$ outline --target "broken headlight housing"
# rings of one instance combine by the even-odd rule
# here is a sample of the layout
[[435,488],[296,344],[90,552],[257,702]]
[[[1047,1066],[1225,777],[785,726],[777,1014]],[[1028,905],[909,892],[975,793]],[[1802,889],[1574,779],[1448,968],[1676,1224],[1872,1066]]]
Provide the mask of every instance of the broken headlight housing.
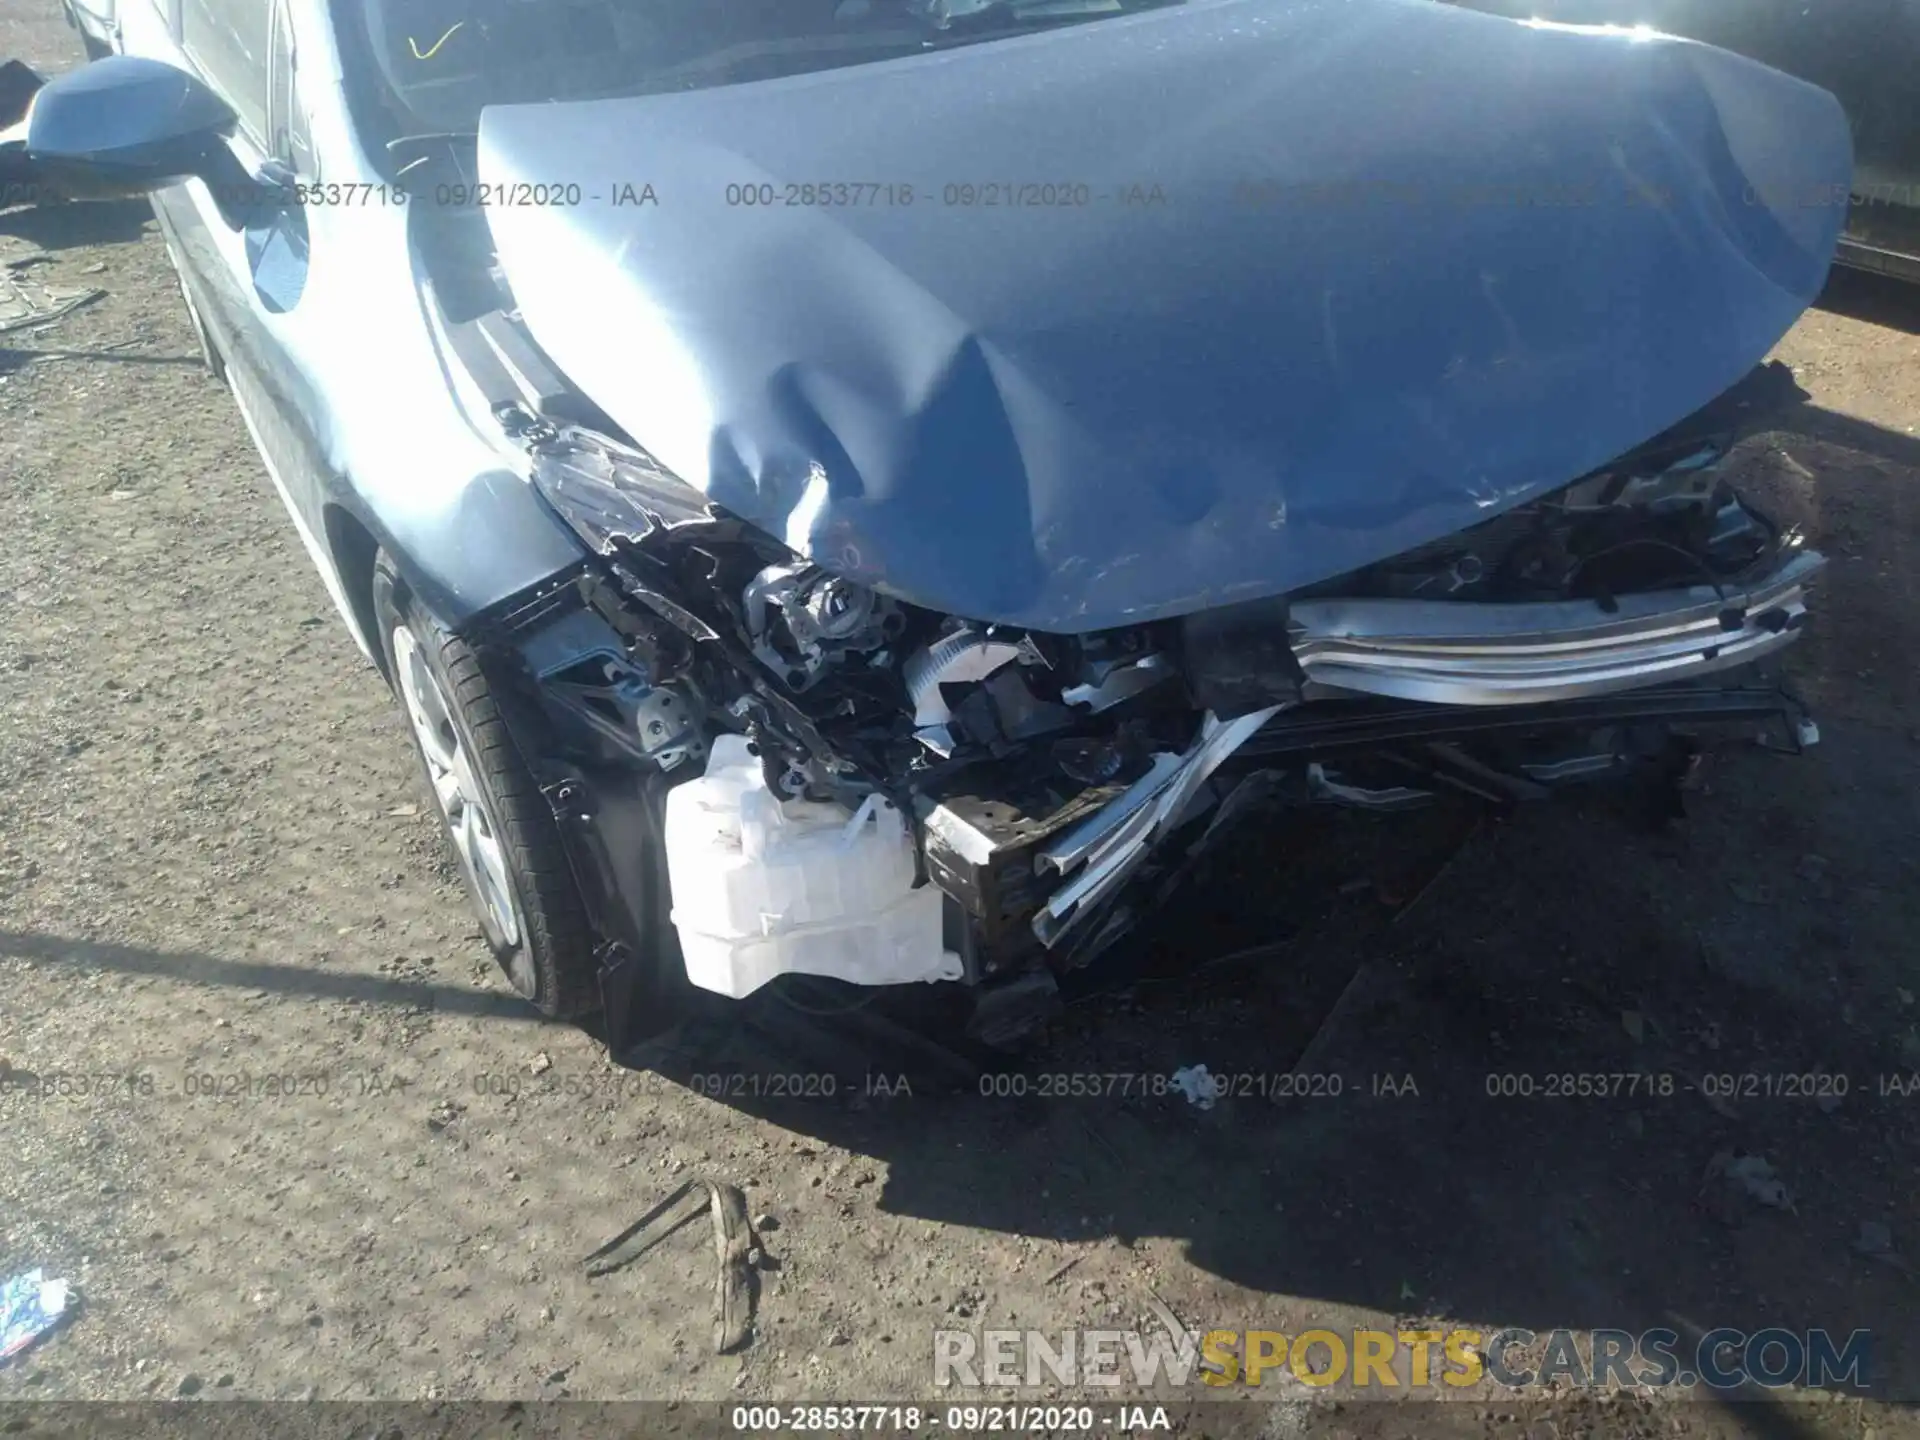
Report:
[[710,519],[713,513],[703,496],[672,475],[642,451],[626,448],[606,438],[569,428],[558,431],[533,447],[532,481],[544,498],[593,551],[611,554],[617,540],[638,541],[663,529]]
[[[534,484],[559,515],[596,553],[632,560],[632,551],[664,533],[684,528],[689,538],[700,534],[711,554],[697,596],[682,594],[676,604],[691,599],[696,610],[711,612],[700,624],[713,634],[736,628],[754,657],[791,692],[807,690],[841,659],[877,652],[905,630],[909,617],[897,601],[815,565],[740,521],[733,521],[643,453],[584,432],[562,430],[534,448]],[[668,598],[655,591],[650,604]],[[723,614],[736,624],[718,624]]]

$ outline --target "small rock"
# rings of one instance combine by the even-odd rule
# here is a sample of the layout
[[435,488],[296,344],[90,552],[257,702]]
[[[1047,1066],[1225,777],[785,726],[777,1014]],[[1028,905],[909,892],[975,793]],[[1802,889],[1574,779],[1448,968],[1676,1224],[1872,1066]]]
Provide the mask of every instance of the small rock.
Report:
[[1718,1152],[1710,1162],[1706,1174],[1706,1186],[1711,1187],[1717,1183],[1723,1188],[1745,1196],[1763,1205],[1793,1213],[1795,1208],[1784,1183],[1779,1179],[1770,1163],[1761,1156],[1736,1150]]
[[1893,1253],[1893,1240],[1890,1227],[1879,1221],[1862,1221],[1853,1244],[1855,1250],[1864,1255],[1879,1255]]
[[770,1213],[764,1213],[754,1219],[753,1228],[758,1231],[762,1231],[771,1233],[780,1229],[780,1221],[776,1216]]
[[204,1387],[204,1382],[201,1377],[194,1374],[188,1374],[181,1379],[176,1388],[176,1395],[183,1397],[190,1397],[200,1392]]
[[231,1388],[235,1383],[235,1378],[233,1374],[229,1373],[224,1373],[216,1379],[215,1384],[216,1388]]
[[827,1342],[828,1346],[843,1346],[851,1343],[851,1338],[843,1331],[836,1328],[828,1335]]
[[426,1122],[430,1130],[436,1133],[442,1132],[456,1120],[463,1111],[465,1107],[458,1102],[443,1100],[436,1103],[430,1112]]
[[529,1065],[529,1072],[534,1075],[538,1075],[548,1072],[552,1067],[552,1061],[545,1051],[536,1053]]

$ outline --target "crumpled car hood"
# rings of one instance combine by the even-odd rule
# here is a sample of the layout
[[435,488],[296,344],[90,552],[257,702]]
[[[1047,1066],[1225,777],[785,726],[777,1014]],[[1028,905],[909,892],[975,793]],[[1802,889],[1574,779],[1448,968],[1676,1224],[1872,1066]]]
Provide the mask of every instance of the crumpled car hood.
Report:
[[1847,124],[1828,93],[1732,54],[1677,40],[1543,28],[1417,0],[1194,0],[1183,6],[933,54],[697,92],[485,111],[478,163],[487,183],[579,183],[584,204],[495,206],[488,211],[501,261],[531,332],[575,383],[686,483],[825,566],[933,609],[1064,633],[1096,630],[1286,592],[1456,531],[1584,474],[1700,407],[1760,360],[1820,289],[1836,245],[1852,166]]

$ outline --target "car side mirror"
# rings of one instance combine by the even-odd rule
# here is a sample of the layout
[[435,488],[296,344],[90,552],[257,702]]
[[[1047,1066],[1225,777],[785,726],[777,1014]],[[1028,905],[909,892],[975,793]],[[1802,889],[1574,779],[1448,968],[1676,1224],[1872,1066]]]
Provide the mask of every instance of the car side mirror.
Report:
[[104,58],[55,77],[37,91],[19,132],[32,179],[71,199],[114,199],[140,195],[194,175],[219,186],[247,179],[224,139],[236,121],[232,109],[197,77],[173,66],[145,57],[117,55]]

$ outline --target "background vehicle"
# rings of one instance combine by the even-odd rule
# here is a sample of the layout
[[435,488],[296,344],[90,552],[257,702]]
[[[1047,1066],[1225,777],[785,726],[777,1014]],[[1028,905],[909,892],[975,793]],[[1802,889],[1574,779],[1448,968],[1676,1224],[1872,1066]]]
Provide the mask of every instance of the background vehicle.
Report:
[[[1679,760],[1701,726],[1775,720],[1808,737],[1796,705],[1748,669],[1797,637],[1820,559],[1730,491],[1718,469],[1737,437],[1796,392],[1761,360],[1825,280],[1842,208],[1796,203],[1848,183],[1845,126],[1825,92],[1711,49],[1552,32],[1401,3],[943,7],[609,6],[195,3],[172,20],[139,6],[121,16],[124,54],[48,84],[15,139],[46,184],[80,196],[150,191],[198,327],[345,622],[395,688],[491,946],[518,990],[545,1011],[655,1029],[694,985],[737,998],[798,972],[871,985],[961,979],[983,998],[1037,986],[1098,956],[1237,823],[1307,802],[1399,809],[1452,787],[1501,801]],[[1616,183],[1624,168],[1647,193],[1514,212],[1504,190]],[[1793,199],[1748,199],[1739,154]],[[1417,225],[1381,225],[1378,205],[1418,206]]]
[[1563,23],[1640,25],[1743,53],[1831,90],[1848,114],[1856,157],[1852,207],[1837,258],[1844,264],[1920,281],[1920,104],[1916,104],[1914,76],[1920,73],[1920,0],[1847,0],[1843,3],[1811,3],[1801,0],[1462,0],[1470,8],[1518,18],[1534,16]]

